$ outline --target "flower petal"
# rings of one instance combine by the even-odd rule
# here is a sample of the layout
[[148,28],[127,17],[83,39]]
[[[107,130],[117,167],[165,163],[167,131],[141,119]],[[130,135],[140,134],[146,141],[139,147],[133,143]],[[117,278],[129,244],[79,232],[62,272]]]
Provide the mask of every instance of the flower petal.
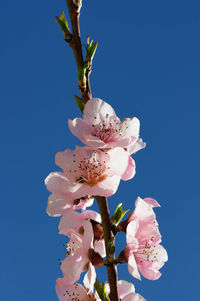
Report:
[[86,103],[83,114],[84,120],[91,124],[98,124],[105,119],[107,114],[110,116],[115,116],[115,113],[113,109],[109,104],[98,98],[93,98]]
[[106,255],[105,244],[103,239],[99,239],[101,240],[96,240],[94,243],[94,248],[95,252],[99,253],[101,256],[101,257],[105,257]]
[[127,170],[129,157],[127,153],[123,148],[117,147],[112,149],[111,149],[108,153],[110,157],[109,168],[110,166],[110,172],[108,172],[108,176],[109,174],[113,175],[117,175],[119,176],[123,175],[126,170]]
[[86,219],[83,223],[84,233],[83,240],[83,244],[85,248],[85,249],[90,250],[88,249],[93,248],[93,242],[94,236],[92,224],[87,220]]
[[77,137],[84,143],[85,143],[85,139],[84,137],[88,135],[88,134],[92,132],[92,128],[90,124],[89,124],[85,121],[79,118],[75,118],[74,120],[68,120],[68,124],[69,128],[73,134]]
[[120,181],[120,176],[114,175],[109,177],[108,177],[104,180],[100,182],[96,185],[92,187],[91,188],[91,193],[92,195],[96,195],[108,197],[114,194],[116,191],[119,185]]
[[56,292],[59,299],[59,301],[71,301],[73,295],[74,300],[85,300],[83,301],[91,300],[87,294],[87,292],[82,285],[78,283],[74,285],[69,285],[66,280],[65,278],[58,278],[56,281]]
[[124,297],[122,301],[146,301],[142,296],[136,293],[132,293]]
[[123,121],[122,126],[122,130],[124,134],[123,137],[132,137],[130,136],[138,138],[139,134],[140,124],[140,122],[138,118],[134,117],[135,118],[127,118]]
[[[72,200],[77,199],[76,194],[78,194],[79,193],[75,193],[80,189],[82,185],[79,183],[75,183],[70,181],[63,173],[59,172],[53,172],[48,175],[49,176],[45,179],[45,183],[47,187],[47,189],[55,194],[66,197],[67,199]],[[87,195],[87,193],[85,193],[83,196]]]
[[136,140],[134,136],[132,139],[132,141],[127,147],[128,152],[130,155],[134,154],[138,151],[146,147],[146,143],[141,140],[143,139],[139,138]]
[[74,254],[75,255],[71,255],[67,256],[61,264],[61,269],[67,282],[67,283],[72,284],[79,280],[81,273],[84,271],[85,267],[89,260],[85,252],[82,248],[78,248]]
[[132,157],[129,156],[127,169],[126,169],[121,178],[123,180],[128,180],[133,178],[135,174],[135,162]]
[[138,248],[138,241],[136,237],[135,236],[139,227],[139,223],[135,221],[131,221],[128,225],[126,230],[126,234],[127,246],[126,248],[128,252],[135,252]]
[[92,293],[94,289],[94,284],[96,280],[96,272],[94,267],[90,262],[89,265],[88,271],[84,277],[83,282],[85,287],[87,288],[88,292],[88,293]]
[[55,217],[59,216],[65,212],[65,211],[73,206],[72,201],[67,201],[65,197],[54,195],[56,194],[51,194],[48,199],[47,212],[49,216],[51,216]]
[[90,210],[83,211],[82,213],[77,212],[71,209],[67,210],[66,210],[60,220],[59,226],[60,234],[63,234],[70,237],[70,232],[71,234],[72,229],[78,233],[79,233],[80,228],[83,226],[84,221],[88,219],[92,219],[96,221],[101,222],[101,219],[99,214],[94,211]]
[[135,288],[133,284],[129,282],[123,280],[119,280],[117,284],[119,297],[123,300],[124,300],[123,298],[127,295],[131,293],[134,293],[135,292]]
[[143,200],[148,204],[152,206],[153,207],[162,207],[160,205],[155,199],[151,198],[144,198]]
[[135,258],[133,254],[129,256],[128,261],[128,270],[131,275],[136,278],[140,280],[141,280],[140,274],[139,274],[136,261],[135,262]]

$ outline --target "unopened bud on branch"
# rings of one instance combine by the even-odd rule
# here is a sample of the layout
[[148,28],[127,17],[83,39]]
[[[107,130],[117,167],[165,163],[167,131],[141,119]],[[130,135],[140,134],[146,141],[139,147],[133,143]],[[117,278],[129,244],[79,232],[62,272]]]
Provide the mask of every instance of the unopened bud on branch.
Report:
[[56,22],[59,24],[64,36],[65,36],[65,40],[68,42],[70,42],[72,39],[72,33],[71,35],[70,30],[68,24],[68,23],[65,17],[64,11],[62,11],[60,18],[58,17],[56,17]]
[[82,0],[73,0],[73,1],[75,8],[76,12],[79,13],[80,13],[80,12],[82,5]]

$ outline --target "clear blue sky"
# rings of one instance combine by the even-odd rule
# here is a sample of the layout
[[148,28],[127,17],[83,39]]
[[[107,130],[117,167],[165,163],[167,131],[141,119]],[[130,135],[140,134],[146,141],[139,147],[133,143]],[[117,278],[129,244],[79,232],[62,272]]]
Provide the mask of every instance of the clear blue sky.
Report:
[[[142,197],[155,197],[162,206],[157,212],[164,244],[169,254],[169,261],[162,270],[163,275],[158,281],[135,280],[128,275],[127,267],[120,268],[119,278],[133,281],[137,290],[149,301],[195,300],[199,295],[199,220],[200,208],[199,185],[199,153],[200,149],[199,132],[200,86],[200,2],[192,0],[169,0],[163,1],[153,0],[105,1],[83,0],[83,7],[81,17],[81,28],[83,41],[89,33],[94,40],[99,41],[99,47],[95,57],[91,79],[93,95],[108,101],[122,118],[136,116],[141,120],[141,136],[147,143],[147,148],[136,155],[137,172],[135,178],[131,181],[121,184],[117,193],[110,201],[111,211],[122,200],[125,208],[130,208],[138,195]],[[72,52],[65,42],[54,17],[67,7],[64,1],[13,1],[2,0],[0,15],[0,35],[1,39],[0,56],[0,90],[1,108],[0,112],[1,144],[1,233],[0,280],[1,286],[0,301],[18,300],[23,301],[57,301],[54,289],[55,280],[59,275],[59,267],[58,258],[64,257],[64,238],[58,235],[58,219],[48,217],[45,212],[48,195],[43,182],[50,171],[57,170],[54,161],[55,152],[69,148],[73,149],[79,142],[70,132],[67,127],[67,119],[80,115],[71,95],[77,92],[77,73]]]

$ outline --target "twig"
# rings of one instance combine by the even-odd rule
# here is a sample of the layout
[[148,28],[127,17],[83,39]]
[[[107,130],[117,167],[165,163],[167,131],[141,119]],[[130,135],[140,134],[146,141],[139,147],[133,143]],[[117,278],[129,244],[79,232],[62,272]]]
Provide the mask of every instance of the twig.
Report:
[[[75,58],[78,70],[78,71],[84,67],[84,61],[82,49],[79,20],[80,13],[80,9],[74,4],[73,0],[66,0],[69,12],[71,23],[72,28],[73,36],[69,44],[72,49],[74,53]],[[90,99],[92,98],[92,97],[89,80],[89,72],[86,77],[86,90],[80,89],[80,91],[83,99],[85,103]]]
[[96,200],[97,200],[101,216],[103,227],[105,244],[106,248],[106,252],[107,260],[109,263],[107,266],[108,277],[110,288],[110,297],[111,301],[117,301],[119,300],[118,296],[117,285],[117,267],[116,269],[114,254],[110,254],[109,251],[108,246],[109,248],[109,242],[112,240],[113,236],[111,228],[112,228],[109,215],[109,211],[107,199],[105,197],[95,196]]

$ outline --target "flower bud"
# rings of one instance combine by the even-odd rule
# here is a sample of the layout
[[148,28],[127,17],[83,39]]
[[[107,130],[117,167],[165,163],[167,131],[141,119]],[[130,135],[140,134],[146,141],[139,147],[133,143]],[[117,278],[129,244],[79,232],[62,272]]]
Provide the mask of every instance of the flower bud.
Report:
[[97,269],[97,267],[101,267],[103,264],[103,259],[99,253],[97,252],[95,252],[95,250],[91,248],[88,251],[88,255],[90,262],[91,260],[92,265],[94,265]]
[[91,219],[90,221],[92,225],[94,234],[94,239],[101,240],[99,239],[103,239],[104,235],[103,231],[103,227],[102,224],[96,221]]

